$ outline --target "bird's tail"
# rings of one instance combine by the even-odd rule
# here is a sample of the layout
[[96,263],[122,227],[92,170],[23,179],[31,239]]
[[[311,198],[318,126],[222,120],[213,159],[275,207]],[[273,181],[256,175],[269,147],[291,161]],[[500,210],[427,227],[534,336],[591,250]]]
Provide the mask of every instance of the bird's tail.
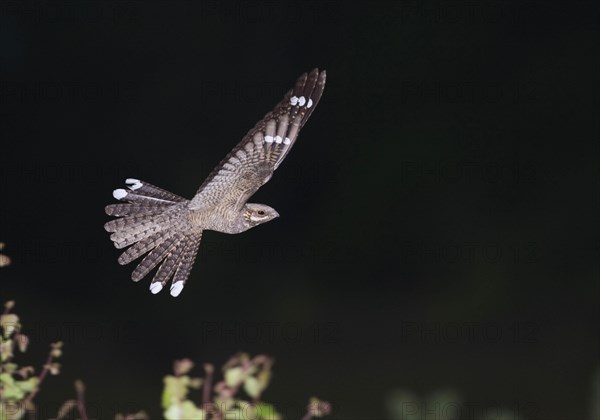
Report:
[[127,179],[128,189],[118,189],[113,191],[113,197],[126,203],[106,205],[106,214],[119,217],[104,224],[106,231],[111,232],[111,238],[116,248],[121,249],[129,246],[118,259],[119,263],[124,265],[148,253],[132,273],[132,279],[137,282],[147,275],[151,270],[160,265],[150,286],[151,293],[158,293],[173,275],[171,295],[178,296],[184,286],[196,256],[202,232],[190,228],[185,217],[188,200],[151,184],[134,179]]

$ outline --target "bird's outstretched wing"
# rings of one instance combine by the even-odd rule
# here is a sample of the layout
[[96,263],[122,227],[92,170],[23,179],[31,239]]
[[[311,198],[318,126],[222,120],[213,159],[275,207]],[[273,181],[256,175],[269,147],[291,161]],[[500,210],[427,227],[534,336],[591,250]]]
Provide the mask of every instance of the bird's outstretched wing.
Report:
[[293,89],[287,92],[282,101],[247,133],[242,140],[209,175],[189,204],[189,208],[193,210],[206,209],[220,205],[242,207],[248,198],[270,179],[275,169],[279,166],[294,144],[300,131],[316,107],[323,92],[326,80],[326,72],[315,69],[308,74],[304,74],[298,78]]

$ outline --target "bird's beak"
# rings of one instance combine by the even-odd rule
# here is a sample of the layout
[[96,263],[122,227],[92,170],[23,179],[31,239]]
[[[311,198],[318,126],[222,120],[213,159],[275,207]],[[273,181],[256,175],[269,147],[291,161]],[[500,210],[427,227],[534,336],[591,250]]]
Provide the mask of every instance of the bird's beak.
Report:
[[280,217],[280,215],[276,210],[275,213],[274,218],[276,218]]

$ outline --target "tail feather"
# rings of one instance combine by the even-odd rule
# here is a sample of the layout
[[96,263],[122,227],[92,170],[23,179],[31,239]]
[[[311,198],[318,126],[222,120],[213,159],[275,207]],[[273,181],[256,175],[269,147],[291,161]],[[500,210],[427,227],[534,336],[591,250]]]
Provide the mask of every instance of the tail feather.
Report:
[[138,258],[148,252],[152,250],[163,242],[169,238],[161,232],[158,232],[146,238],[135,243],[121,254],[118,259],[119,264],[124,265]]
[[176,247],[173,248],[171,252],[169,252],[157,271],[150,285],[151,292],[155,294],[158,293],[172,276],[175,271],[180,265],[184,255],[184,251],[186,248],[189,241],[188,239],[183,239],[177,243]]
[[125,181],[131,191],[135,191],[136,194],[157,199],[174,202],[179,202],[186,201],[186,199],[182,197],[161,188],[140,180],[131,178],[129,178]]
[[113,197],[127,203],[112,204],[105,207],[106,214],[119,217],[104,224],[105,230],[111,233],[110,237],[116,248],[128,248],[119,256],[118,263],[125,265],[147,254],[133,271],[131,276],[134,281],[139,281],[155,268],[159,267],[150,286],[151,293],[158,293],[173,276],[175,276],[171,289],[171,296],[178,296],[189,274],[198,250],[202,232],[190,224],[186,216],[188,200],[153,185],[134,179],[126,179],[129,190],[119,189],[113,191]]
[[162,231],[163,229],[157,226],[144,230],[144,231],[125,236],[116,236],[118,232],[111,234],[111,240],[113,240],[115,248],[122,249],[130,245],[153,238],[158,237],[164,236]]
[[135,235],[136,234],[143,233],[154,229],[154,232],[158,228],[163,226],[169,220],[163,209],[163,212],[157,215],[151,216],[134,216],[134,218],[126,218],[116,219],[105,224],[105,229],[109,232],[114,232],[111,238],[114,241],[118,241]]
[[[167,230],[180,223],[184,204],[179,202],[178,204],[165,209],[162,213],[158,215],[145,217],[120,228],[112,233],[111,238],[117,248],[122,248],[144,239],[156,233]],[[111,229],[115,226],[109,222],[109,227],[104,229]],[[118,221],[115,225],[119,225]]]
[[[107,232],[115,232],[127,230],[133,228],[134,226],[138,226],[148,220],[149,216],[153,216],[146,214],[144,215],[136,215],[128,216],[112,220],[106,223],[105,223],[104,227]],[[159,212],[164,212],[164,209]]]
[[160,243],[151,251],[144,258],[135,269],[132,274],[132,278],[134,281],[138,281],[144,277],[162,261],[166,257],[170,254],[177,245],[181,238],[179,235],[173,235]]
[[165,208],[163,204],[145,205],[127,203],[125,204],[113,204],[105,206],[105,213],[110,216],[120,217],[127,216],[149,216],[159,214],[163,212]]
[[125,201],[132,203],[146,205],[159,205],[168,206],[177,202],[155,197],[143,195],[132,191],[128,191],[124,189],[117,189],[113,191],[113,197],[118,200]]
[[170,293],[173,297],[177,297],[181,292],[189,276],[192,267],[195,261],[198,251],[201,239],[201,233],[193,237],[189,240],[184,252],[180,263],[175,273],[170,291]]

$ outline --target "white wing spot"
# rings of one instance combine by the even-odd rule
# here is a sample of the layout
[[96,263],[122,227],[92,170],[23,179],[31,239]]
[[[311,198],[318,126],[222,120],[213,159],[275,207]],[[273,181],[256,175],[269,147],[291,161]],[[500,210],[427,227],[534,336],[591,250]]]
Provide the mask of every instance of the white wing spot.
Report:
[[307,104],[307,108],[311,108],[313,104],[312,98],[311,100],[310,97]]
[[300,97],[298,102],[301,107],[304,106],[304,105],[306,101],[304,97],[305,96],[302,96]]
[[171,296],[176,297],[180,294],[184,286],[184,282],[182,281],[178,281],[171,286],[170,291]]
[[156,294],[162,290],[163,286],[160,282],[154,282],[156,283],[151,283],[150,288],[150,290],[152,294]]
[[136,190],[142,187],[143,185],[141,181],[137,179],[129,178],[125,181],[126,183],[131,190]]
[[293,95],[290,99],[290,101],[291,105],[295,106],[298,102],[298,97],[294,96]]
[[122,189],[117,189],[113,191],[113,197],[118,200],[120,200],[122,199],[128,194],[126,190]]
[[271,136],[265,136],[264,139],[265,142],[268,143],[272,143],[273,141],[273,137]]
[[282,137],[280,136],[276,136],[275,139],[275,143],[279,144],[282,143]]
[[291,139],[289,137],[285,137],[285,140],[284,138],[283,142],[285,145],[289,145],[291,143]]

